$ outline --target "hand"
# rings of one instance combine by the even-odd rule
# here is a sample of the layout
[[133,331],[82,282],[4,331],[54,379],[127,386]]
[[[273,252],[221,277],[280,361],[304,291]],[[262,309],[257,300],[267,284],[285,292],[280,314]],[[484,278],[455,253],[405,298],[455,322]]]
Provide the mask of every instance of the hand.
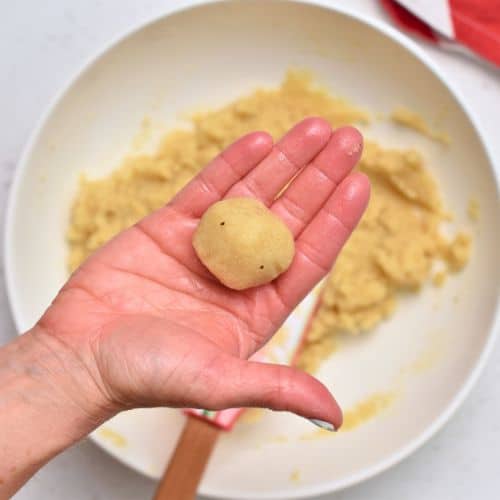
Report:
[[[244,406],[258,406],[291,411],[306,417],[329,421],[339,428],[342,420],[341,411],[327,389],[316,379],[294,368],[250,362],[246,359],[266,343],[297,304],[330,269],[335,259],[366,207],[369,195],[369,182],[363,174],[350,172],[361,156],[362,138],[355,129],[347,127],[334,131],[321,119],[309,118],[295,126],[274,147],[270,135],[260,132],[252,133],[238,140],[213,161],[168,204],[117,236],[88,259],[67,282],[34,330],[38,339],[51,349],[64,352],[63,358],[76,359],[88,375],[78,384],[87,401],[98,400],[100,407],[108,407],[115,411],[140,406],[200,407],[211,409]],[[248,196],[260,199],[289,226],[296,240],[296,255],[289,270],[268,285],[240,292],[227,289],[215,280],[199,261],[192,247],[192,235],[202,214],[214,202],[230,196]],[[297,172],[301,172],[277,200],[277,195]]]

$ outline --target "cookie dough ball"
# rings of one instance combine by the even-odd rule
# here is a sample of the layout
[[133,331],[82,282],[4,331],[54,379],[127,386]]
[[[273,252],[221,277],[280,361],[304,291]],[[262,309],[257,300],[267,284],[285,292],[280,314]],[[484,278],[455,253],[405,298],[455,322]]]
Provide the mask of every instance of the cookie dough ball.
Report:
[[287,226],[263,204],[253,198],[232,198],[215,203],[207,210],[202,217],[193,237],[193,246],[198,256],[203,263],[218,280],[231,289],[241,290],[269,283],[288,268],[293,258],[295,251],[294,238]]

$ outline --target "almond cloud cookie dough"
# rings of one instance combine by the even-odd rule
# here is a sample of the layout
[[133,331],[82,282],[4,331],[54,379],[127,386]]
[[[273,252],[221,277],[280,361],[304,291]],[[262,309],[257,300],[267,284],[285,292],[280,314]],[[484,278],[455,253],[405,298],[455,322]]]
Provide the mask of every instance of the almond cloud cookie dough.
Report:
[[220,282],[232,289],[241,290],[269,283],[287,269],[291,263],[295,252],[295,248],[293,236],[287,226],[261,202],[251,198],[230,198],[213,204],[203,215],[193,237],[193,245],[198,256],[203,263]]
[[[333,271],[328,277],[322,303],[300,358],[301,367],[312,372],[335,350],[335,339],[341,331],[356,334],[370,330],[395,311],[399,293],[415,293],[435,277],[434,264],[441,262],[440,283],[449,272],[457,272],[467,264],[471,249],[471,238],[464,232],[445,238],[440,227],[448,218],[438,185],[418,151],[388,149],[368,139],[358,168],[368,175],[372,184],[371,199],[366,213],[338,259]],[[162,206],[220,151],[242,135],[255,130],[268,130],[276,140],[298,121],[308,116],[322,116],[334,127],[347,124],[367,123],[370,117],[366,112],[316,86],[306,73],[293,71],[289,73],[280,87],[273,89],[260,89],[221,108],[193,116],[191,130],[175,130],[167,134],[154,154],[128,157],[110,176],[94,180],[82,179],[71,212],[67,237],[69,248],[69,270],[75,269],[86,257],[120,231],[130,226],[152,211]]]
[[[315,371],[324,359],[336,349],[335,336],[339,333],[358,334],[369,331],[395,311],[399,293],[417,293],[422,286],[431,280],[438,286],[443,283],[448,273],[460,271],[470,259],[471,240],[468,234],[460,232],[450,240],[442,234],[441,227],[448,217],[436,181],[425,167],[424,158],[417,152],[385,149],[368,141],[358,168],[369,176],[372,186],[371,200],[361,222],[345,246],[327,280],[318,312],[311,324],[304,351],[299,360],[299,366],[308,371]],[[439,262],[442,267],[437,273],[433,273],[433,266]]]

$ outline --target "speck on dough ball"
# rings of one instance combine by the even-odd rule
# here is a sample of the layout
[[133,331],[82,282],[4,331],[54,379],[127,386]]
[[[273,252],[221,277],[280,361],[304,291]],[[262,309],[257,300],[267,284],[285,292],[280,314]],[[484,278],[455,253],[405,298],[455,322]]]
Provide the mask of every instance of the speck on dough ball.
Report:
[[193,237],[193,246],[200,260],[219,281],[231,289],[241,290],[269,283],[288,268],[293,258],[295,251],[294,238],[287,226],[263,204],[253,198],[230,198],[213,204],[203,215]]

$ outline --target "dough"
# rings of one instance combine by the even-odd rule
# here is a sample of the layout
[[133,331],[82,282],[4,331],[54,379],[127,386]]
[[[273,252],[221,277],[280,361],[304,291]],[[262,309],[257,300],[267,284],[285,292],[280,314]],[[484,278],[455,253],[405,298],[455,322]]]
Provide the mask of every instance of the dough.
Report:
[[[371,330],[396,309],[399,293],[417,292],[430,279],[437,286],[444,283],[447,273],[461,270],[468,261],[470,253],[470,237],[460,231],[454,238],[448,239],[441,233],[440,227],[448,218],[436,181],[425,166],[423,157],[415,150],[406,151],[385,149],[374,143],[367,141],[359,168],[370,177],[372,188],[370,203],[359,225],[341,253],[327,281],[323,294],[323,299],[311,327],[302,356],[299,361],[299,366],[308,371],[315,371],[328,354],[336,350],[335,337],[338,333],[360,334]],[[443,268],[438,279],[434,279],[433,266],[441,261]]]
[[[420,288],[433,279],[433,265],[442,260],[444,273],[455,272],[466,266],[470,252],[470,236],[461,233],[456,237],[446,238],[439,229],[447,219],[447,210],[443,203],[440,190],[424,159],[417,151],[388,149],[367,139],[359,168],[369,176],[372,184],[372,192],[368,210],[338,259],[333,272],[329,276],[322,304],[300,358],[301,367],[312,372],[335,348],[335,340],[339,333],[358,334],[372,329],[395,310],[399,293],[417,293]],[[281,86],[274,89],[260,89],[225,106],[193,117],[191,130],[175,130],[167,134],[154,154],[143,154],[130,157],[109,176],[95,180],[82,179],[71,212],[67,236],[69,248],[69,267],[72,271],[91,253],[117,233],[164,204],[209,161],[226,146],[245,133],[257,130],[268,130],[276,140],[291,126],[306,116],[323,116],[334,127],[351,123],[367,123],[370,117],[366,112],[314,85],[309,75],[294,71],[288,73]]]
[[293,236],[287,226],[261,202],[251,198],[232,198],[215,203],[203,215],[193,237],[193,245],[198,256],[205,266],[227,287],[237,290],[241,290],[262,285],[272,281],[289,267],[294,256],[295,248]]

